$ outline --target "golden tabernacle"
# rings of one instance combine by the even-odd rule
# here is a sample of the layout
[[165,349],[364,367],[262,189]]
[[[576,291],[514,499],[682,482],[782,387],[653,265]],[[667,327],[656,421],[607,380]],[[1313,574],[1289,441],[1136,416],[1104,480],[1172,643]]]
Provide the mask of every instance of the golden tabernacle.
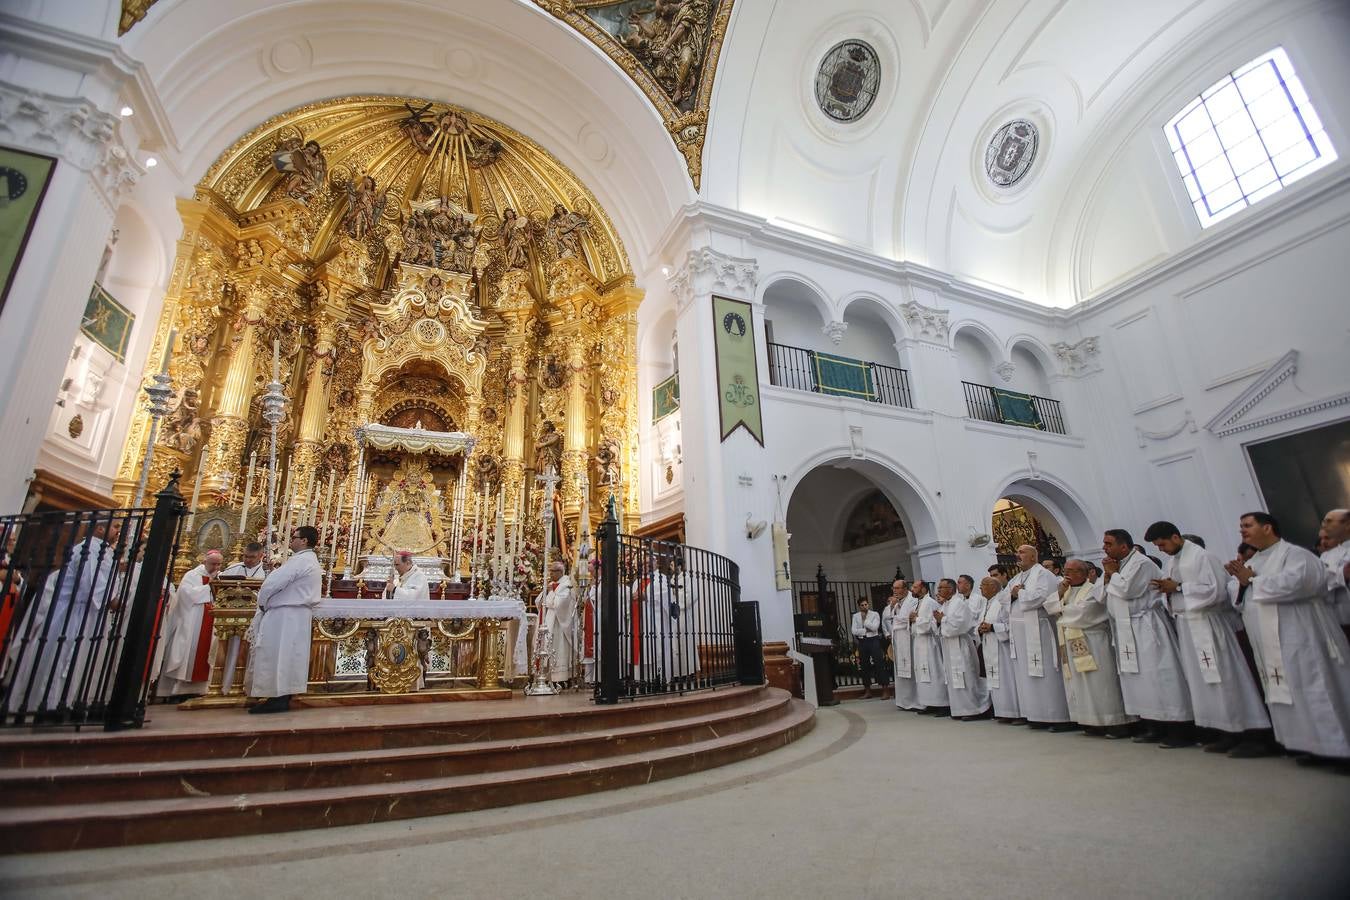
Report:
[[[174,391],[172,411],[159,424],[148,491],[160,489],[175,469],[194,490],[178,571],[207,548],[235,557],[245,542],[259,539],[281,554],[290,526],[318,526],[325,569],[354,579],[385,574],[392,554],[410,550],[432,579],[466,577],[494,536],[494,563],[517,579],[515,594],[529,596],[540,582],[541,475],[558,473],[558,541],[571,542],[585,510],[600,510],[611,492],[628,526],[637,513],[636,289],[627,254],[608,216],[585,185],[542,148],[502,124],[445,104],[366,95],[304,106],[265,122],[224,153],[180,207],[183,229],[146,376],[166,367]],[[120,503],[134,495],[152,421],[142,409],[131,423],[114,490]],[[500,521],[522,533],[501,553]]]

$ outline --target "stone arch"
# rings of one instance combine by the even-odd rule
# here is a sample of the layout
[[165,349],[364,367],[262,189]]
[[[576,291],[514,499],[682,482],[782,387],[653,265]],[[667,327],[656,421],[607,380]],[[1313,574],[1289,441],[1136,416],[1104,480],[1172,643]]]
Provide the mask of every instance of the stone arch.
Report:
[[985,509],[992,510],[999,499],[1012,499],[1028,507],[1039,520],[1042,516],[1059,529],[1062,548],[1067,555],[1099,557],[1099,535],[1088,512],[1088,505],[1079,494],[1061,479],[1043,472],[1022,469],[1008,474],[997,483],[1001,486],[986,502]]
[[775,300],[769,296],[771,291],[778,293],[786,293],[786,302],[799,302],[804,301],[814,309],[820,317],[820,324],[823,325],[833,320],[835,313],[828,294],[820,284],[807,276],[791,271],[781,271],[761,280],[756,299],[767,307]]

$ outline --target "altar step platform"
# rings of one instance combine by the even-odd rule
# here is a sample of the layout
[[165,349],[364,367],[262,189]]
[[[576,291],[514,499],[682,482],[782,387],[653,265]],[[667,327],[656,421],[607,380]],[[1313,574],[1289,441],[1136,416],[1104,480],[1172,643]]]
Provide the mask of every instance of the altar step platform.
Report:
[[201,839],[368,823],[504,806],[602,791],[700,771],[769,752],[806,734],[814,725],[813,708],[776,687],[734,687],[598,707],[584,694],[480,702],[312,709],[261,717],[234,710],[187,711],[152,706],[145,729],[133,732],[0,735],[0,853],[42,852]]

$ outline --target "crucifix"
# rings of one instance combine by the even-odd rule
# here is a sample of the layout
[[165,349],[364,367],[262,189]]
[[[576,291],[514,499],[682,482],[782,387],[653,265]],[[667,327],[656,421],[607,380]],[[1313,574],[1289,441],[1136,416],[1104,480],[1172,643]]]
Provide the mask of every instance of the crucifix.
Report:
[[554,468],[550,465],[543,474],[537,475],[535,481],[545,486],[544,490],[541,513],[541,518],[544,524],[544,549],[541,576],[541,582],[547,583],[550,551],[551,553],[553,533],[552,528],[554,518],[553,505],[554,493],[557,485],[561,480]]

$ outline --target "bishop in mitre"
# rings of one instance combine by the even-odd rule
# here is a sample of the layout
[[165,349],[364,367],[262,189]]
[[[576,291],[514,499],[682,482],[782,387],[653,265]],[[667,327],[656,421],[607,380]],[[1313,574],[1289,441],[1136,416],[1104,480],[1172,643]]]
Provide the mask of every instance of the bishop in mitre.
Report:
[[252,662],[247,690],[249,696],[265,698],[264,702],[250,708],[249,713],[273,713],[289,710],[292,696],[306,691],[308,680],[313,609],[321,600],[322,568],[314,548],[318,541],[318,530],[312,526],[299,526],[291,531],[290,547],[293,555],[268,575],[259,591],[252,646]]
[[565,565],[562,561],[556,560],[550,564],[549,581],[539,600],[541,639],[547,642],[550,649],[548,657],[548,679],[555,684],[566,684],[572,680],[576,649],[574,622],[576,615],[576,591],[571,576],[567,575]]
[[387,583],[385,589],[386,597],[397,600],[411,601],[430,600],[430,584],[426,574],[416,566],[411,552],[406,550],[396,552],[393,563],[394,575]]
[[1243,614],[1262,674],[1269,712],[1277,739],[1289,750],[1312,755],[1307,760],[1350,758],[1350,649],[1328,600],[1326,566],[1315,554],[1282,540],[1277,519],[1261,511],[1245,514],[1239,522],[1243,541],[1259,551],[1247,562],[1235,559],[1224,566],[1243,588],[1245,597]]
[[1144,538],[1168,556],[1165,576],[1154,585],[1166,594],[1176,625],[1181,662],[1192,703],[1196,725],[1221,731],[1222,736],[1204,747],[1210,753],[1230,752],[1242,758],[1271,755],[1268,745],[1250,733],[1244,742],[1244,732],[1261,732],[1270,728],[1270,719],[1236,637],[1235,615],[1228,601],[1227,576],[1219,559],[1191,541],[1183,539],[1176,525],[1160,520],[1149,527]]
[[169,697],[204,694],[208,686],[212,637],[212,619],[206,614],[212,599],[210,582],[222,569],[223,555],[217,550],[210,550],[204,555],[203,562],[184,575],[173,597],[163,625],[162,636],[165,652],[156,690],[157,697]]
[[1056,594],[1057,578],[1038,562],[1037,548],[1023,544],[1017,551],[1019,571],[1010,581],[1008,591],[1011,602],[1010,616],[1017,696],[1021,713],[1031,727],[1059,731],[1072,730],[1063,680],[1059,672],[1055,627],[1044,607],[1045,601]]
[[1071,717],[1090,735],[1117,738],[1127,737],[1134,718],[1126,713],[1113,651],[1109,614],[1099,586],[1088,581],[1089,567],[1082,559],[1066,560],[1056,596],[1045,602],[1046,610],[1057,617],[1057,633],[1066,697]]

